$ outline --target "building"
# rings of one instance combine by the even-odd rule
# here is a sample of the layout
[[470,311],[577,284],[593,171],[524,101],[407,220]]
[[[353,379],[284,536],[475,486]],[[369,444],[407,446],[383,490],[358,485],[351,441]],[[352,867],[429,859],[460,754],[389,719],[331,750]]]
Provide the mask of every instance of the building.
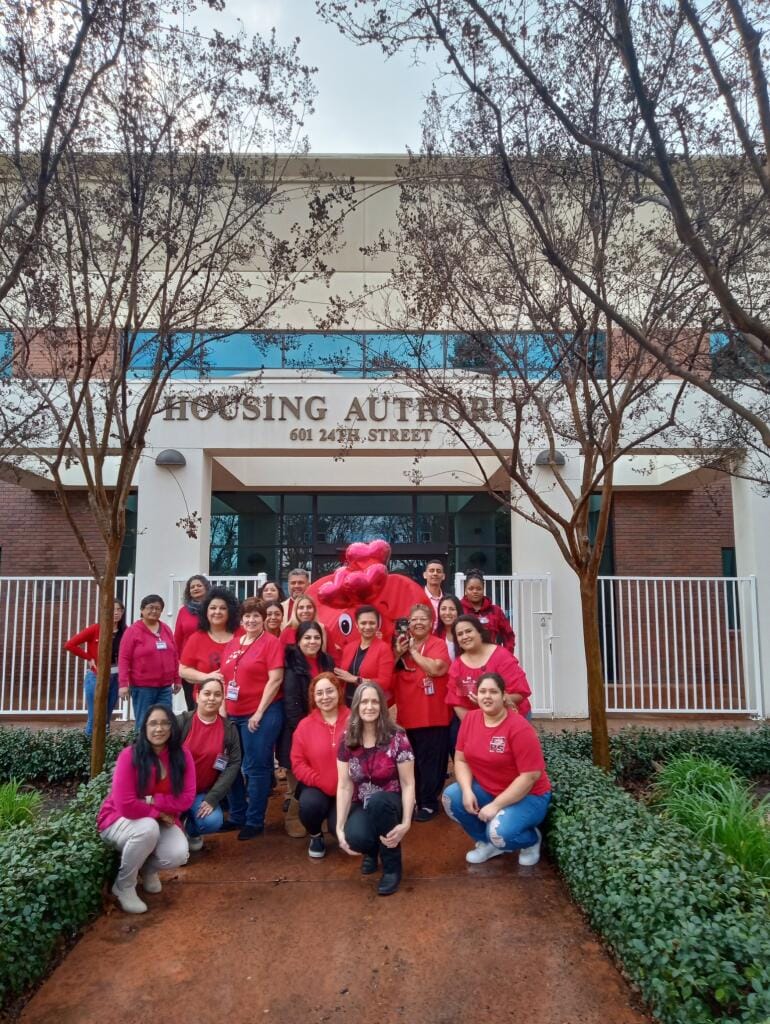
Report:
[[[423,398],[382,372],[383,354],[402,346],[401,336],[379,330],[376,316],[330,333],[318,331],[313,310],[324,309],[330,292],[319,282],[311,282],[286,313],[284,323],[254,344],[252,338],[235,334],[215,349],[205,379],[190,373],[170,384],[168,408],[154,422],[138,475],[122,569],[136,572],[136,592],[169,591],[169,582],[202,570],[216,576],[286,576],[295,565],[305,565],[315,577],[332,570],[347,542],[383,536],[393,545],[393,569],[419,575],[427,558],[441,557],[450,576],[476,566],[492,576],[519,574],[549,581],[547,591],[533,590],[519,610],[541,650],[541,712],[567,717],[587,714],[578,584],[549,534],[508,509],[509,481],[496,459],[481,447],[466,451]],[[627,458],[617,467],[611,524],[603,571],[609,577],[756,577],[759,608],[770,608],[770,547],[765,540],[770,502],[741,481],[698,471],[676,453],[656,452]],[[0,575],[82,575],[86,566],[60,514],[49,482],[27,469],[20,483],[0,482]],[[356,292],[387,279],[388,267],[360,251],[395,220],[396,190],[385,188],[350,216],[344,248],[335,256],[335,290]],[[731,615],[724,614],[725,646],[751,657],[752,711],[761,710],[760,674],[770,688],[770,636],[749,631],[748,604],[742,618],[743,638],[736,637],[736,590]],[[392,182],[395,159],[377,157],[323,158],[326,169],[371,184]],[[458,338],[436,331],[426,337],[434,359],[451,371],[462,367]],[[627,611],[641,642],[652,617],[639,597]],[[605,657],[613,679],[639,659],[625,648]],[[573,451],[565,447],[564,479],[577,479],[581,469]],[[538,486],[553,487],[553,465],[535,468]],[[195,537],[176,525],[192,513],[201,518]],[[544,437],[530,448],[532,466],[545,442]],[[137,364],[135,389],[141,389],[142,366]],[[707,611],[723,599],[706,597]],[[616,628],[610,645],[621,644]],[[631,691],[646,685],[633,679]],[[83,520],[89,516],[84,494]]]

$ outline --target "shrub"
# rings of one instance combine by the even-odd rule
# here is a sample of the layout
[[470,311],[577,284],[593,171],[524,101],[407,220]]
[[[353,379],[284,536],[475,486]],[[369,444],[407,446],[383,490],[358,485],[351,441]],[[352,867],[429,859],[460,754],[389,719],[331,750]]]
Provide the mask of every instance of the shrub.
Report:
[[[13,779],[22,782],[44,779],[50,782],[55,782],[88,777],[90,769],[90,741],[80,730],[68,729],[34,731],[25,729],[0,728],[0,782]],[[121,749],[132,739],[131,735],[112,735],[107,738],[105,769],[111,769]]]
[[669,762],[659,771],[653,792],[653,802],[669,818],[690,830],[703,841],[713,843],[757,878],[766,888],[770,888],[770,826],[766,821],[770,808],[768,797],[757,803],[748,786],[733,769],[709,758],[685,755]]
[[10,782],[0,785],[0,832],[16,824],[29,824],[38,816],[42,803],[41,795],[34,791],[21,792],[20,783],[14,780]]
[[109,787],[109,775],[104,773],[82,788],[68,808],[31,825],[12,827],[0,835],[0,1003],[34,983],[45,972],[61,938],[73,936],[101,906],[103,886],[114,866],[114,855],[99,838],[95,823],[97,811]]
[[702,845],[685,828],[660,818],[616,786],[611,778],[582,759],[566,755],[558,743],[549,743],[548,769],[554,782],[554,799],[547,838],[548,846],[577,903],[623,965],[625,971],[662,1024],[758,1024],[770,1015],[770,933],[767,928],[770,900],[746,872],[713,847]]
[[[610,737],[613,773],[618,780],[624,783],[647,780],[653,773],[656,766],[681,754],[690,753],[706,756],[733,767],[743,776],[749,778],[770,774],[770,725],[764,725],[756,729],[722,729],[664,730],[633,728],[627,729]],[[543,736],[544,750],[554,749],[578,758],[591,758],[591,737],[588,731],[563,732],[557,736]]]

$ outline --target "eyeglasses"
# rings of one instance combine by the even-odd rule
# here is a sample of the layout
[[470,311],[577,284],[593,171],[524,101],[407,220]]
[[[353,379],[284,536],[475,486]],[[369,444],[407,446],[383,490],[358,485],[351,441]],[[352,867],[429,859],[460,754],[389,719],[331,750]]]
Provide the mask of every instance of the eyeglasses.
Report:
[[171,728],[171,724],[167,721],[163,722],[148,722],[147,727],[152,730],[159,730],[157,729],[167,730]]

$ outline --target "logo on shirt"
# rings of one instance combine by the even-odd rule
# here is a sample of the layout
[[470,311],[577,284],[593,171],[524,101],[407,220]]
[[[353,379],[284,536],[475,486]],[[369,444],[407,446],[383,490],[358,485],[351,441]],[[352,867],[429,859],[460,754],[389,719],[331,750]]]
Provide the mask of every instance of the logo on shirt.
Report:
[[502,754],[506,752],[506,736],[493,736],[490,740],[489,750],[493,753]]

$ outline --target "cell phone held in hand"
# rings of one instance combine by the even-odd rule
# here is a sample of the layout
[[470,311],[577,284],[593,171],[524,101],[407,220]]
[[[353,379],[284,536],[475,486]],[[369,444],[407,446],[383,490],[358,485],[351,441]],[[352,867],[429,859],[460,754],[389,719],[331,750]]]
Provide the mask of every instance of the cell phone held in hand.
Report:
[[394,631],[397,636],[408,634],[409,628],[409,620],[405,617],[395,619],[394,624]]

